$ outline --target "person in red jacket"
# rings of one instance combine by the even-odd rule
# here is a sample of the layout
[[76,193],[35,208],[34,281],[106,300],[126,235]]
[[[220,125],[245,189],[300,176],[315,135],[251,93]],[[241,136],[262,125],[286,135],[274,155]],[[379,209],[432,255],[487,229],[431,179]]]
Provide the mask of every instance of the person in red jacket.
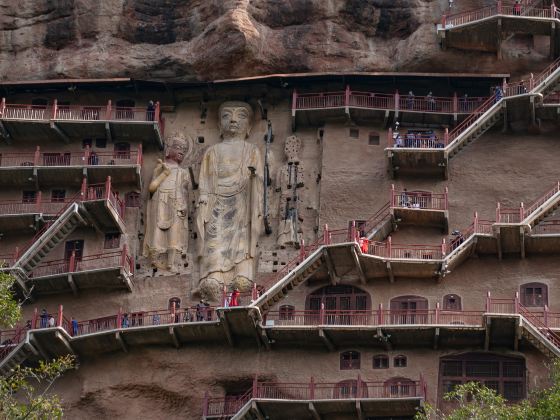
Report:
[[230,306],[239,306],[238,298],[240,294],[240,292],[238,288],[235,288],[231,295]]

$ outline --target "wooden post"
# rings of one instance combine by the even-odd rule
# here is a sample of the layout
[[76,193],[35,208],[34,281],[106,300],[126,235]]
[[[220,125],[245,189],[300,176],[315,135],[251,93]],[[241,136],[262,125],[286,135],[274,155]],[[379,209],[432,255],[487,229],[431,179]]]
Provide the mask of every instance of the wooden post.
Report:
[[439,324],[440,308],[440,303],[438,302],[436,302],[435,317],[435,324]]
[[323,236],[323,244],[325,245],[329,245],[329,236],[328,225],[326,224],[324,225]]
[[37,194],[36,205],[36,209],[37,213],[41,213],[42,207],[42,193],[40,190]]
[[501,221],[500,205],[499,201],[497,204],[496,211],[496,223],[500,223]]
[[70,273],[75,272],[76,260],[76,255],[75,250],[73,250],[70,257],[68,269]]
[[396,90],[394,97],[395,105],[394,103],[395,112],[399,112],[398,111],[400,108],[400,96],[398,90]]
[[118,329],[122,327],[122,322],[123,314],[122,307],[120,307],[118,312],[117,315],[117,323],[116,328]]
[[389,234],[387,241],[387,255],[386,257],[390,259],[392,256],[392,239],[390,235]]
[[143,153],[142,144],[139,144],[138,147],[137,160],[136,164],[138,165],[142,165],[143,159]]
[[522,222],[523,221],[525,217],[524,204],[522,201],[520,204],[519,214],[520,218],[520,222]]
[[2,118],[4,117],[4,113],[6,108],[6,99],[3,97],[1,101],[0,108],[0,118]]
[[474,218],[473,223],[474,233],[478,233],[478,214],[476,210],[474,213]]
[[295,116],[295,113],[297,109],[297,98],[298,96],[297,91],[298,90],[294,89],[292,95],[292,116]]
[[349,85],[347,85],[345,91],[345,111],[348,115],[349,113],[350,97],[351,91]]
[[209,400],[208,391],[206,391],[204,395],[203,404],[203,418],[206,418],[208,414],[208,404]]
[[502,13],[502,2],[503,1],[499,0],[497,2],[497,13],[500,14]]
[[448,210],[448,188],[446,185],[444,192],[445,201],[444,204],[445,207],[443,208],[446,210]]
[[[391,207],[399,206],[398,205],[397,200],[395,200],[395,188],[394,184],[391,185],[390,198]],[[401,205],[402,207],[402,202]]]
[[87,200],[87,179],[84,177],[82,181],[82,183],[80,193],[80,197],[79,201],[82,201]]
[[40,146],[37,146],[34,155],[34,166],[38,166],[40,162]]
[[38,308],[35,308],[33,314],[31,326],[32,329],[37,329],[38,312]]
[[445,29],[446,25],[446,15],[443,15],[441,21],[442,28]]
[[53,104],[53,110],[52,119],[56,119],[57,115],[58,106],[57,103],[57,99],[54,99]]
[[107,106],[106,109],[106,114],[105,119],[107,120],[111,120],[112,104],[111,100],[108,100]]
[[253,398],[257,398],[258,394],[258,376],[256,373],[255,376],[253,380],[252,393]]
[[361,396],[362,386],[361,381],[362,383],[360,375],[358,374],[357,380],[356,393],[355,399],[356,398],[361,398]]
[[444,144],[446,147],[449,143],[449,130],[446,126],[444,134]]
[[309,387],[309,398],[310,400],[314,400],[315,396],[315,386],[314,377],[312,376],[310,380]]
[[172,303],[171,313],[172,317],[171,323],[175,323],[176,321],[176,303],[174,300]]
[[63,305],[59,305],[58,317],[56,326],[58,327],[62,327],[63,315]]
[[391,127],[388,130],[387,138],[388,146],[389,147],[394,147],[393,138],[393,131]]
[[379,304],[378,313],[378,325],[383,325],[384,323],[383,305],[382,303]]
[[442,257],[445,257],[446,253],[446,240],[447,239],[443,238],[442,239],[441,249]]
[[487,292],[486,305],[486,312],[491,312],[491,292],[489,291]]
[[86,147],[84,153],[83,159],[84,161],[84,165],[89,165],[90,162],[89,161],[91,150],[89,145],[86,145]]
[[324,303],[321,303],[320,314],[320,325],[325,325],[325,310]]
[[517,292],[515,293],[514,306],[515,310],[515,314],[519,314],[519,292]]
[[454,92],[452,105],[453,109],[453,114],[457,114],[458,112],[458,97],[456,92]]
[[299,255],[300,263],[304,261],[306,257],[305,254],[305,243],[304,239],[302,239],[300,240],[300,244]]
[[161,123],[161,108],[160,103],[158,100],[156,103],[155,110],[154,121],[159,123],[160,121]]
[[548,327],[548,314],[549,310],[548,305],[545,305],[543,314],[544,322],[545,326]]
[[105,199],[108,200],[110,199],[111,193],[111,178],[112,177],[108,176],[105,185]]

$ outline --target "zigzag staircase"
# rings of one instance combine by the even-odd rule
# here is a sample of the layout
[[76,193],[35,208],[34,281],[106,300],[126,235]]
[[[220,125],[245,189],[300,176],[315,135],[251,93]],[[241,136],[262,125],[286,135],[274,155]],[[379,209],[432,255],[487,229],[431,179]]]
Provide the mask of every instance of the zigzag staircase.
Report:
[[521,304],[518,304],[521,317],[521,335],[525,338],[540,351],[548,357],[560,357],[560,336],[549,328],[537,317]]
[[558,181],[555,186],[544,195],[538,199],[530,206],[525,209],[522,207],[524,217],[521,223],[533,227],[542,222],[547,217],[551,215],[560,205],[560,181]]
[[79,202],[71,202],[63,208],[60,213],[40,231],[34,237],[18,259],[10,269],[25,293],[28,294],[30,290],[28,286],[28,276],[33,270],[58,244],[62,242],[79,226],[85,226],[87,223],[80,213],[81,208]]

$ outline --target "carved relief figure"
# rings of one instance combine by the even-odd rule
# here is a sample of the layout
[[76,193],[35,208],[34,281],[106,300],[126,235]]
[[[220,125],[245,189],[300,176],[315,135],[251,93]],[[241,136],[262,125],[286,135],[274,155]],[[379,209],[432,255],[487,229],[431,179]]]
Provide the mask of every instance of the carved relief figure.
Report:
[[224,102],[219,109],[219,124],[222,141],[212,146],[205,152],[201,164],[199,180],[199,207],[197,217],[197,225],[201,240],[200,255],[200,291],[203,296],[217,298],[225,285],[247,291],[254,280],[257,251],[257,243],[262,230],[263,184],[263,165],[260,152],[256,146],[246,141],[250,131],[253,112],[249,104],[242,102]]
[[[188,152],[188,142],[182,135],[172,135],[167,141],[167,147],[164,161],[158,159],[149,187],[150,198],[147,210],[147,222],[144,246],[144,256],[150,258],[152,265],[161,268],[174,269],[176,254],[186,254],[188,243],[188,194],[189,172],[180,166]],[[166,262],[162,265],[161,258],[163,254],[167,254]]]
[[301,189],[304,185],[304,168],[300,161],[299,154],[301,147],[301,140],[296,136],[290,136],[286,139],[284,151],[287,159],[286,164],[279,170],[276,182],[276,191],[280,192],[279,207],[279,220],[277,244],[283,248],[286,246],[299,246],[302,230],[300,224],[303,220],[299,211],[299,205],[302,200],[300,194]]

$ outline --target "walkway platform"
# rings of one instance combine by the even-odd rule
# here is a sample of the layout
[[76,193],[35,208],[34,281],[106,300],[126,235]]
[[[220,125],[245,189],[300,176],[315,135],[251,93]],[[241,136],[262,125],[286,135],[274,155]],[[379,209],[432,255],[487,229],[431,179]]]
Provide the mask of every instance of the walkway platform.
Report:
[[447,187],[443,193],[433,193],[429,191],[397,191],[393,185],[391,189],[391,205],[390,212],[394,220],[397,225],[408,225],[440,228],[443,233],[448,233],[448,192]]
[[159,102],[155,104],[154,111],[146,108],[114,107],[110,101],[105,105],[58,105],[56,100],[50,105],[11,104],[3,97],[0,107],[0,132],[7,141],[23,140],[32,141],[38,138],[50,139],[70,143],[72,139],[95,138],[106,138],[109,142],[133,139],[143,139],[147,142],[152,142],[163,148],[164,127],[161,115]]

